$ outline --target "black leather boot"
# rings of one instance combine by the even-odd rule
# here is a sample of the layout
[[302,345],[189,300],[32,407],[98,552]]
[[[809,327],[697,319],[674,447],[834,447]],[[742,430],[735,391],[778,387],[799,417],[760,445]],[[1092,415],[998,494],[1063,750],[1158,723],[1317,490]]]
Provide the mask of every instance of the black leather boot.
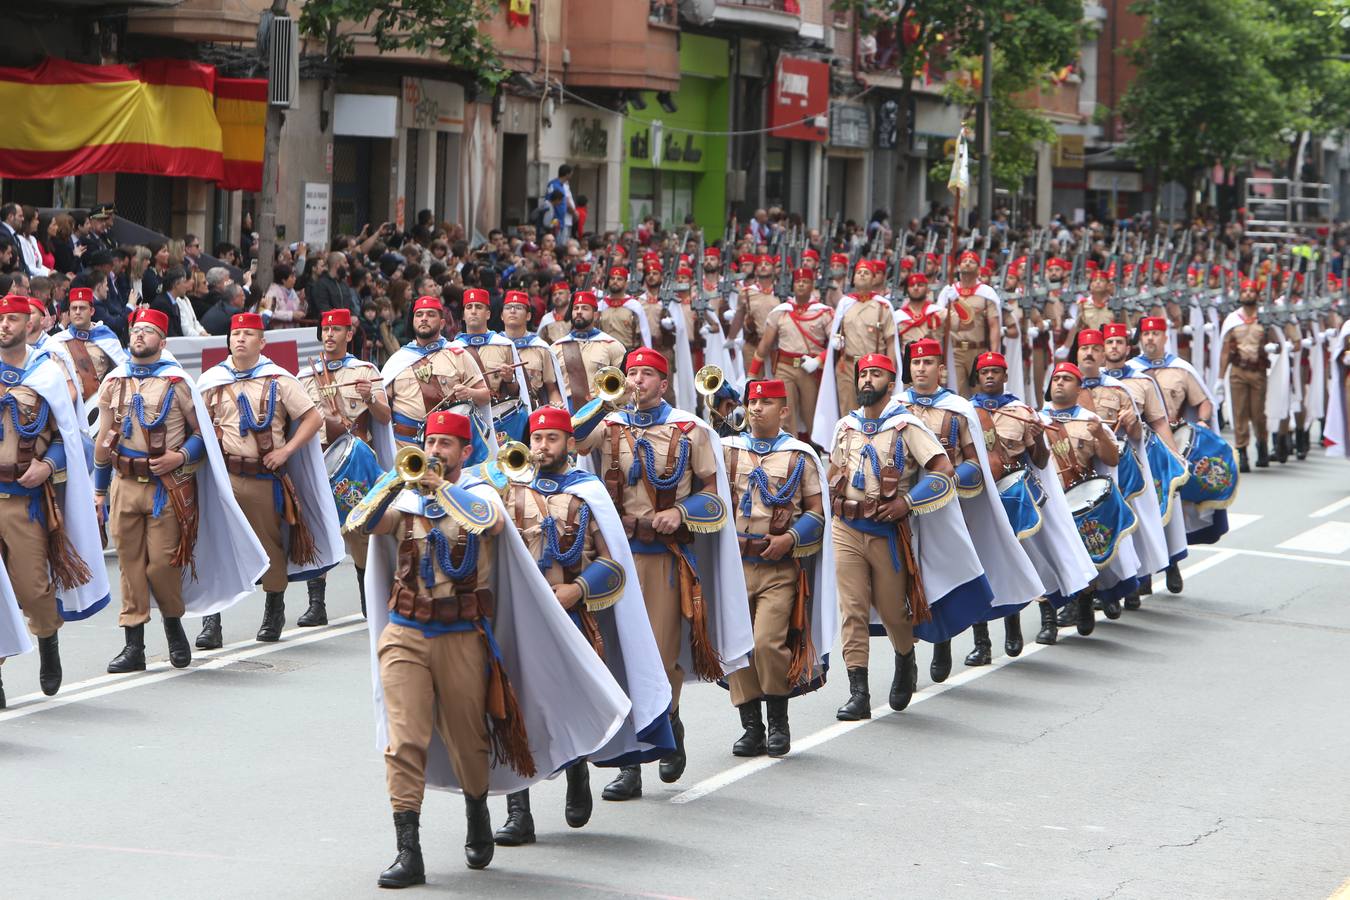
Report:
[[1005,638],[1005,653],[1009,656],[1014,658],[1020,655],[1024,647],[1024,639],[1021,628],[1020,619],[1020,614],[1015,613],[1004,618]]
[[676,745],[674,751],[660,760],[658,767],[658,773],[661,780],[666,783],[674,783],[683,775],[687,761],[684,738],[685,731],[677,709],[671,713],[671,723]]
[[1270,464],[1269,448],[1267,439],[1258,439],[1256,442],[1257,458],[1255,464],[1255,468],[1268,468]]
[[0,674],[0,710],[5,709],[7,705],[4,691],[2,674]]
[[1118,620],[1122,614],[1122,609],[1120,599],[1103,600],[1101,603],[1101,608],[1108,620]]
[[426,883],[425,870],[420,845],[419,824],[420,814],[416,811],[398,811],[393,813],[398,853],[394,862],[379,876],[378,885],[384,888],[402,888]]
[[1151,595],[1153,593],[1152,580],[1152,576],[1151,574],[1141,579],[1138,592],[1140,597]]
[[1178,565],[1174,563],[1166,568],[1166,586],[1168,591],[1173,594],[1180,594],[1184,588],[1184,582]]
[[1080,635],[1085,636],[1091,635],[1095,627],[1095,614],[1093,609],[1091,592],[1089,590],[1080,595],[1077,600],[1077,630]]
[[1250,468],[1247,451],[1245,447],[1239,447],[1237,450],[1239,469],[1239,473],[1246,473],[1250,472]]
[[205,650],[218,649],[222,647],[221,614],[213,614],[202,617],[202,628],[195,642],[196,649]]
[[505,846],[517,846],[536,842],[535,828],[530,808],[529,790],[528,789],[507,794],[507,818],[502,827],[497,830],[494,836],[495,844]]
[[181,618],[164,617],[163,624],[171,665],[176,668],[185,668],[191,663],[191,646],[182,627]]
[[765,754],[765,742],[766,732],[760,699],[756,699],[742,704],[737,707],[744,730],[743,735],[734,742],[732,750],[733,755],[739,757],[753,757]]
[[367,616],[364,580],[365,570],[362,568],[355,569],[360,601],[360,609],[363,617]]
[[1041,627],[1035,639],[1036,643],[1046,645],[1054,645],[1057,641],[1058,630],[1059,626],[1056,617],[1056,612],[1051,603],[1047,602],[1041,602],[1037,604],[1039,608]]
[[127,673],[137,671],[144,671],[146,667],[144,648],[144,624],[124,627],[126,643],[123,649],[107,666],[107,672],[111,674]]
[[297,627],[314,627],[328,624],[325,599],[326,591],[326,580],[323,576],[307,581],[308,603],[308,609],[297,619]]
[[1075,625],[1078,619],[1078,606],[1079,598],[1076,596],[1069,599],[1069,601],[1057,611],[1056,618],[1056,622],[1059,627],[1067,627]]
[[263,619],[255,639],[260,642],[279,642],[285,621],[284,598],[284,591],[275,592],[269,591],[265,593],[265,607]]
[[1296,444],[1296,456],[1299,461],[1306,460],[1310,447],[1310,429],[1305,428],[1298,431],[1295,436]]
[[767,736],[766,747],[769,757],[782,757],[790,751],[790,734],[788,716],[788,698],[784,696],[772,696],[766,698],[767,718]]
[[1124,609],[1131,610],[1137,610],[1141,608],[1141,592],[1137,590],[1125,598],[1123,602]]
[[974,647],[964,660],[964,664],[970,667],[991,665],[991,650],[992,646],[987,623],[976,623],[971,627],[974,640]]
[[602,799],[609,801],[623,801],[640,798],[642,794],[641,766],[637,765],[628,765],[620,767],[618,776],[602,789]]
[[889,706],[896,711],[902,711],[908,706],[917,687],[917,659],[915,651],[912,647],[907,654],[895,653],[895,672],[888,699]]
[[565,819],[570,828],[580,828],[587,824],[592,813],[593,801],[590,788],[588,763],[584,759],[566,768],[565,772],[567,785],[565,804]]
[[472,869],[482,869],[487,867],[492,860],[495,848],[486,793],[477,797],[465,795],[467,826],[465,849],[466,864]]
[[1275,438],[1275,460],[1281,464],[1285,464],[1291,451],[1291,446],[1290,435],[1287,433],[1278,433]]
[[951,642],[948,640],[934,644],[933,653],[933,658],[930,664],[930,677],[934,683],[943,683],[950,674],[952,666]]
[[868,682],[868,669],[864,667],[847,669],[850,694],[848,701],[836,711],[836,719],[844,721],[853,721],[871,719],[870,694]]
[[62,669],[59,651],[59,642],[57,634],[38,639],[40,662],[39,682],[42,692],[47,696],[54,696],[58,691],[62,682]]

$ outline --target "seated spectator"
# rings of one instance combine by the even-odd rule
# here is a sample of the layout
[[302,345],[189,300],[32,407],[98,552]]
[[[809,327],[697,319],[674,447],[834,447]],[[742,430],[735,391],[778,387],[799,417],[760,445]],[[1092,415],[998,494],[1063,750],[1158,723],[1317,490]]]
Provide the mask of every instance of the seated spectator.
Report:
[[228,282],[222,291],[223,297],[205,313],[202,319],[202,324],[211,335],[228,335],[231,318],[245,309],[245,295],[242,286]]
[[259,304],[258,309],[268,323],[268,327],[278,327],[292,323],[304,317],[304,307],[295,289],[296,275],[291,264],[279,263],[273,267],[273,280]]

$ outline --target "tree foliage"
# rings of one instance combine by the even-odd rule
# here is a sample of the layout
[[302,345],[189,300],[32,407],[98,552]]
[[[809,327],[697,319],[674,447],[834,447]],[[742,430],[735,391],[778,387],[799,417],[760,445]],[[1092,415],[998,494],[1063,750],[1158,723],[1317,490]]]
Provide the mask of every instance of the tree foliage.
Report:
[[483,86],[496,85],[507,75],[492,43],[480,26],[497,12],[499,4],[486,0],[306,0],[301,11],[300,26],[303,33],[326,41],[330,55],[343,56],[353,52],[356,37],[370,36],[380,51],[408,50],[444,59],[454,67],[469,72]]

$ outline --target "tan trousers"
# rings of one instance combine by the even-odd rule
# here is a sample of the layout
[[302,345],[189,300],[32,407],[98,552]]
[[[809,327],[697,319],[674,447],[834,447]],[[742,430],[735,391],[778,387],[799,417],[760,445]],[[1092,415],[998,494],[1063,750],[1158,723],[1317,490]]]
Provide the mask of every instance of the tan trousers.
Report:
[[774,370],[775,376],[783,381],[786,389],[788,405],[792,411],[792,417],[796,424],[785,428],[793,435],[809,434],[812,428],[819,391],[819,374],[808,374],[802,368],[785,365],[775,365]]
[[678,710],[681,687],[684,681],[684,669],[678,664],[684,629],[684,619],[682,613],[676,560],[671,553],[634,553],[635,564],[649,619],[659,651],[672,691],[672,711]]
[[915,641],[907,607],[907,572],[894,570],[887,539],[857,531],[837,519],[831,522],[835,556],[837,592],[840,607],[843,654],[847,669],[867,667],[869,657],[869,629],[871,608],[875,607],[896,652],[907,653],[913,649]]
[[274,484],[273,479],[244,476],[230,474],[231,484],[236,500],[267,554],[269,565],[262,579],[263,590],[270,592],[285,592],[288,583],[287,552],[283,539],[281,515],[277,512],[273,498]]
[[836,367],[836,383],[839,406],[839,417],[841,418],[858,408],[856,360],[848,357],[838,356]]
[[29,497],[0,495],[0,550],[19,605],[26,618],[30,632],[37,638],[53,636],[64,623],[57,609],[55,585],[51,579],[48,558],[46,527],[39,521],[30,521],[28,515]]
[[489,787],[490,746],[485,714],[487,652],[477,631],[459,632],[427,638],[420,630],[389,623],[380,636],[377,650],[390,739],[385,753],[387,784],[393,811],[420,811],[424,797],[427,757],[434,727],[446,746],[455,775],[466,795],[483,796]]
[[1265,410],[1267,387],[1267,377],[1264,372],[1230,366],[1229,376],[1234,414],[1234,425],[1235,447],[1244,448],[1248,445],[1249,435],[1253,428],[1258,442],[1265,443],[1268,437]]
[[172,505],[167,499],[158,519],[152,516],[155,482],[142,482],[118,474],[114,476],[109,498],[109,529],[115,538],[121,575],[121,610],[118,621],[120,628],[144,624],[149,620],[151,590],[163,617],[178,618],[184,614],[182,595],[182,569],[170,565],[170,560],[177,551],[180,537],[180,526]]
[[774,563],[745,564],[744,568],[753,626],[754,650],[750,665],[731,674],[728,679],[732,703],[736,706],[766,696],[786,696],[792,692],[786,678],[791,656],[787,641],[790,619],[797,595],[799,567],[792,559]]
[[356,568],[365,569],[369,540],[369,535],[363,532],[356,533],[344,533],[343,537],[346,550],[353,560]]
[[953,349],[953,359],[956,370],[954,374],[957,391],[962,397],[969,398],[975,391],[975,386],[971,384],[970,377],[976,361],[982,350],[973,347],[968,349],[957,348]]

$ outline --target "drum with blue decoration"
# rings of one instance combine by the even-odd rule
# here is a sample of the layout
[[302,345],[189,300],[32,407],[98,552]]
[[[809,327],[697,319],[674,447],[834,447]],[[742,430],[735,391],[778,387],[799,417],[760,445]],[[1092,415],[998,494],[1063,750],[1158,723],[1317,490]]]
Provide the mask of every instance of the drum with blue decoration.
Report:
[[333,441],[324,453],[325,466],[334,495],[340,522],[344,525],[348,515],[383,473],[374,452],[368,444],[350,434],[344,434]]
[[1177,493],[1190,477],[1185,462],[1169,449],[1157,435],[1150,429],[1146,440],[1145,451],[1152,474],[1161,514],[1161,519],[1164,524],[1169,522],[1176,506]]
[[1189,428],[1189,435],[1184,449],[1189,477],[1180,490],[1180,499],[1196,504],[1202,508],[1223,508],[1231,504],[1235,496],[1238,480],[1238,471],[1233,448],[1216,432],[1201,423],[1192,423]]
[[1114,481],[1105,477],[1097,476],[1088,478],[1065,489],[1065,495],[1081,538],[1095,566],[1100,570],[1108,566],[1115,556],[1121,541],[1137,529],[1137,517]]
[[517,400],[510,400],[494,404],[492,410],[495,434],[499,445],[513,441],[528,442],[528,412],[523,403]]
[[1045,498],[1044,491],[1034,473],[1026,469],[1014,469],[997,480],[997,487],[1002,504],[1018,540],[1024,540],[1036,534],[1043,524],[1040,508]]
[[1117,467],[1117,483],[1121,493],[1127,501],[1131,502],[1146,489],[1142,466],[1131,442],[1127,440],[1122,442]]

